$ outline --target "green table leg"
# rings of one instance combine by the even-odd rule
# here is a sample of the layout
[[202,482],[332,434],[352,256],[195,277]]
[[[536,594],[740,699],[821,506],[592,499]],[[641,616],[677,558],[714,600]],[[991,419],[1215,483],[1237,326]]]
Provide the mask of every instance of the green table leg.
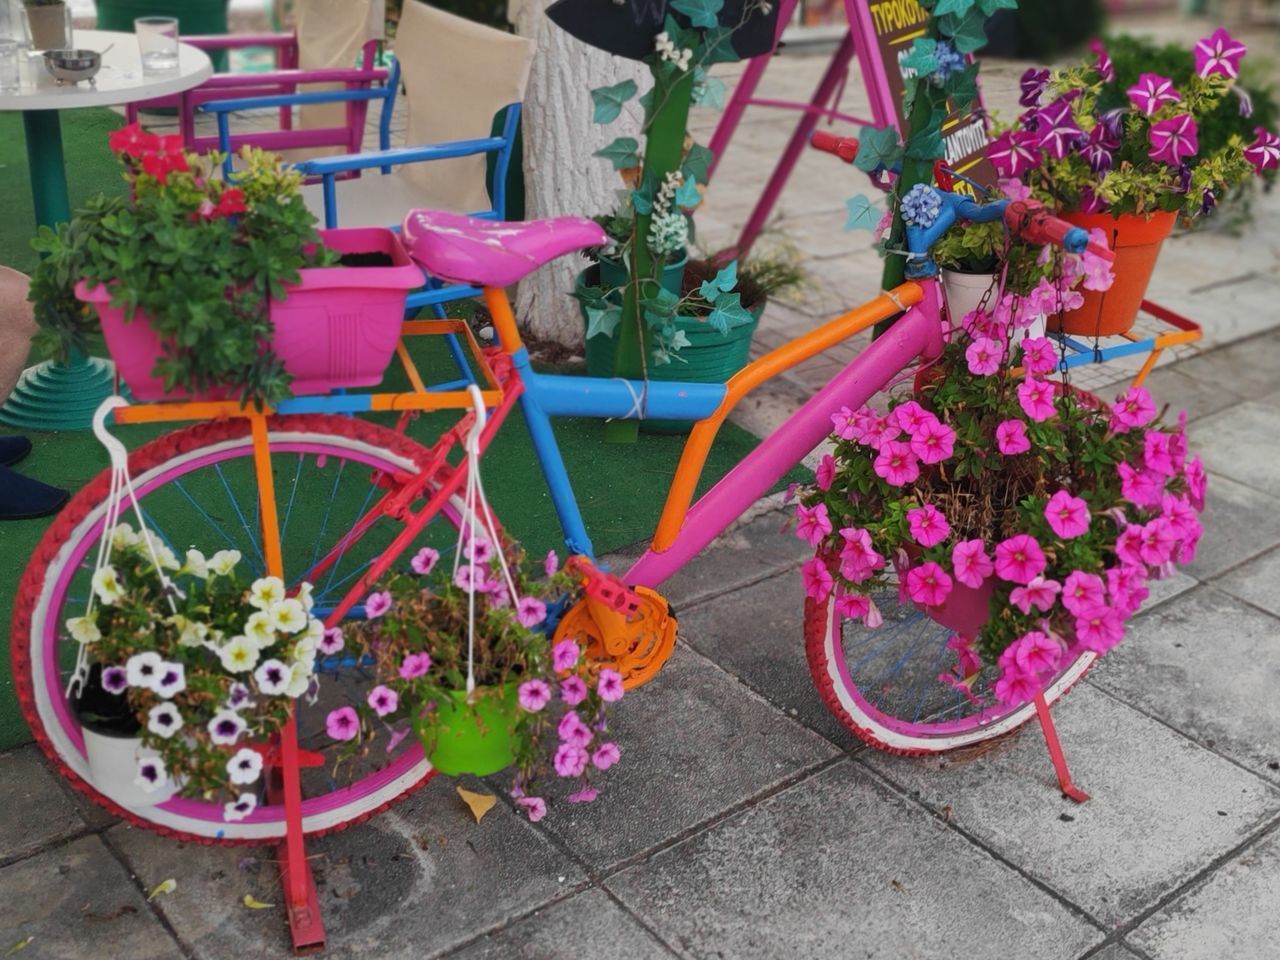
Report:
[[[13,427],[50,431],[87,429],[90,425],[93,413],[104,398],[113,393],[113,366],[109,361],[76,353],[67,364],[46,362],[25,371],[11,396],[0,410],[0,422]],[[23,116],[35,215],[38,224],[53,226],[71,219],[58,110],[25,111]]]

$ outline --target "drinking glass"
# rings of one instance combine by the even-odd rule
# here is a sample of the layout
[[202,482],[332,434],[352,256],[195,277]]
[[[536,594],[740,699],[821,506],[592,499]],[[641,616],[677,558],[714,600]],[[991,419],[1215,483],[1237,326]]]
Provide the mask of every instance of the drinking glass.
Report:
[[17,91],[20,85],[19,68],[20,45],[18,41],[8,38],[0,38],[0,93],[9,93]]
[[134,19],[135,30],[138,40],[144,72],[160,72],[177,70],[179,62],[178,41],[178,20],[173,17],[160,17],[150,16]]

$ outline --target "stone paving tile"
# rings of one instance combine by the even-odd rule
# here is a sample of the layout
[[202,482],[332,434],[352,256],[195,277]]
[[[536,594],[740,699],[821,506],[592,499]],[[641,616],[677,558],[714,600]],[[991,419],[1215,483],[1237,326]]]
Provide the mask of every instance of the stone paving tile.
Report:
[[798,572],[792,569],[732,595],[713,600],[690,610],[681,620],[682,637],[693,647],[716,662],[792,716],[845,749],[857,747],[861,742],[838,722],[822,702],[812,682],[804,650],[803,631],[804,592]]
[[88,836],[0,869],[0,942],[7,955],[35,958],[119,957],[134,960],[167,960],[184,955],[152,912],[135,882],[97,836]]
[[1214,586],[1280,617],[1280,548],[1255,559],[1214,580]]
[[[1210,474],[1205,509],[1201,519],[1205,533],[1199,545],[1195,562],[1185,568],[1188,573],[1202,580],[1210,579],[1280,544],[1280,500],[1218,474]],[[1192,449],[1198,449],[1201,435],[1206,432],[1200,424],[1191,439]]]
[[1165,367],[1155,370],[1147,379],[1145,384],[1155,399],[1158,406],[1168,403],[1173,414],[1182,409],[1187,410],[1190,423],[1240,402],[1243,398],[1222,383],[1211,383],[1186,373],[1186,363],[1173,367]]
[[1205,881],[1152,917],[1127,937],[1131,942],[1155,960],[1272,960],[1277,954],[1277,906],[1280,902],[1280,834],[1273,832],[1267,839],[1245,851]]
[[1074,779],[1093,799],[1079,806],[1061,797],[1039,729],[1029,725],[1021,734],[976,755],[922,759],[896,758],[872,750],[857,757],[940,812],[948,812],[953,824],[1085,910],[1107,928],[1135,917],[1280,813],[1280,791],[1093,687],[1083,683],[1057,705],[1053,714]]
[[1280,782],[1280,713],[1276,699],[1280,684],[1280,620],[1260,611],[1211,586],[1202,586],[1179,600],[1139,616],[1132,622],[1126,642],[1106,656],[1092,682],[1266,777]]
[[1247,400],[1202,421],[1192,439],[1193,449],[1201,455],[1207,469],[1230,478],[1274,497],[1280,497],[1280,472],[1276,468],[1275,450],[1280,449],[1280,419],[1271,405]]
[[1089,955],[1089,960],[1138,960],[1137,955],[1125,945],[1118,943],[1114,943],[1095,954]]
[[591,889],[573,897],[559,901],[493,934],[448,955],[449,960],[554,960],[573,957],[595,960],[660,960],[674,956],[632,916],[623,910],[602,890]]
[[[504,803],[500,803],[477,825],[455,794],[456,780],[439,776],[412,797],[367,823],[308,843],[332,957],[416,958],[443,951],[545,903],[585,880],[582,871]],[[289,945],[273,848],[218,848],[181,844],[145,831],[116,828],[109,835],[146,883],[179,876],[179,889],[156,903],[196,956],[214,959],[284,954]],[[241,901],[246,892],[276,909],[246,910]]]
[[661,673],[638,694],[623,699],[612,723],[624,760],[608,773],[597,801],[580,807],[561,805],[540,824],[599,872],[636,855],[838,754],[830,743],[786,717],[706,659],[686,648],[679,648]]
[[1047,960],[1071,960],[1102,939],[1101,931],[847,760],[605,881],[621,900],[683,955],[698,958],[854,957],[881,960],[936,960],[941,957],[999,960],[1014,956]]
[[[79,814],[75,803],[46,764],[38,747],[28,745],[0,754],[0,809],[11,813],[0,818],[0,861],[9,861],[29,854],[53,842],[86,830],[86,822]],[[22,816],[18,811],[29,813]]]
[[[1217,388],[1235,394],[1251,398],[1273,391],[1276,386],[1276,372],[1280,367],[1280,338],[1273,334],[1248,338],[1219,349],[1208,351],[1181,364],[1178,370]],[[1271,298],[1270,317],[1274,326],[1276,290],[1272,287],[1268,292]]]

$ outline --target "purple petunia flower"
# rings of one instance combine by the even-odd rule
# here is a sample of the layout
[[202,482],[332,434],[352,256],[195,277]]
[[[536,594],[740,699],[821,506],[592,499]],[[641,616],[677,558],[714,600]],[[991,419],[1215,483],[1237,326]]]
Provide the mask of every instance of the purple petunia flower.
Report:
[[1040,149],[1055,159],[1064,159],[1083,136],[1083,132],[1075,122],[1069,98],[1062,97],[1039,111],[1038,144]]
[[1100,39],[1095,38],[1090,43],[1090,49],[1097,57],[1096,69],[1104,82],[1109,83],[1114,82],[1116,78],[1114,67],[1110,57]]
[[1128,97],[1135,106],[1148,116],[1152,116],[1166,104],[1180,102],[1181,98],[1171,79],[1153,73],[1143,73],[1137,83],[1127,90]]
[[1216,197],[1212,190],[1205,188],[1202,194],[1202,203],[1199,211],[1201,216],[1208,216],[1212,214],[1216,206]]
[[1205,78],[1212,74],[1221,74],[1233,79],[1238,78],[1240,61],[1247,52],[1247,45],[1233,38],[1225,29],[1219,28],[1209,37],[1201,39],[1196,45],[1194,51],[1196,71],[1200,77]]
[[1150,131],[1151,152],[1149,157],[1174,165],[1178,164],[1183,157],[1195,155],[1199,151],[1197,123],[1190,114],[1181,114],[1153,124]]
[[1023,131],[1006,131],[990,142],[987,157],[1002,177],[1017,178],[1023,173],[1039,166],[1041,161],[1037,148],[1038,138],[1035,133]]
[[1030,68],[1023,73],[1020,81],[1021,93],[1019,101],[1021,105],[1029,107],[1037,106],[1040,97],[1050,77],[1050,70]]
[[121,666],[108,666],[102,670],[101,682],[104,689],[108,692],[117,695],[124,692],[128,688],[127,670]]
[[1102,174],[1110,170],[1113,163],[1113,148],[1109,143],[1105,128],[1102,124],[1098,124],[1090,134],[1082,152],[1082,154],[1095,174]]
[[1262,127],[1256,127],[1255,132],[1257,139],[1244,150],[1244,157],[1254,165],[1256,173],[1260,174],[1266,170],[1280,166],[1280,136],[1272,134]]

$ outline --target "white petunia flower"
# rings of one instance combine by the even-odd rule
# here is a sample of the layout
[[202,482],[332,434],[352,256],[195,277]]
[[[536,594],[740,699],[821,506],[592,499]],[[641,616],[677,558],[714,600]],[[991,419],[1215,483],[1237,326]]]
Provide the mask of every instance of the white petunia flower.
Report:
[[285,587],[280,578],[273,576],[256,579],[250,588],[249,604],[261,610],[269,610],[272,606],[285,598]]
[[244,633],[248,640],[260,648],[268,647],[275,643],[276,637],[272,618],[267,611],[257,611],[248,618],[244,629]]
[[230,709],[221,708],[208,723],[207,728],[213,743],[217,745],[231,745],[235,743],[247,728],[247,724],[237,713]]
[[206,579],[210,573],[208,561],[200,550],[193,548],[186,550],[184,571],[200,579]]
[[242,556],[239,550],[219,550],[208,561],[208,568],[214,574],[221,576],[230,576]]
[[208,626],[202,622],[191,620],[180,614],[174,614],[164,621],[179,630],[178,644],[182,646],[199,646],[205,641],[209,633]]
[[92,643],[101,639],[101,633],[94,620],[89,617],[75,617],[67,620],[65,624],[71,637],[79,643],[84,644]]
[[262,663],[253,674],[259,691],[268,696],[274,696],[284,692],[288,684],[290,676],[290,669],[287,665],[276,659],[271,659]]
[[268,611],[274,626],[281,633],[289,635],[299,632],[305,628],[307,621],[307,616],[302,604],[298,599],[290,598],[272,604]]
[[231,783],[239,785],[245,785],[253,783],[258,779],[263,766],[262,756],[254,750],[246,747],[241,749],[227,761],[226,767]]
[[167,780],[167,772],[161,759],[149,757],[138,761],[137,772],[134,783],[148,793],[152,793],[164,786]]
[[310,664],[299,660],[292,665],[288,684],[284,692],[288,697],[296,699],[306,693],[314,676],[314,661]]
[[140,543],[140,538],[128,523],[121,522],[112,530],[111,539],[112,548],[116,550],[122,550]]
[[161,671],[165,664],[160,655],[154,651],[146,651],[132,656],[125,662],[128,686],[154,690]]
[[156,693],[165,699],[169,699],[186,689],[185,668],[182,663],[171,661],[164,661],[158,673],[153,688]]
[[310,613],[314,604],[313,591],[313,584],[304,581],[300,586],[297,595],[297,599],[302,603],[304,610]]
[[104,605],[112,605],[123,597],[123,588],[119,581],[117,572],[113,566],[107,565],[96,571],[93,576],[91,581],[94,592]]
[[[146,540],[155,556],[160,568],[174,570],[180,569],[181,564],[172,550],[156,535],[148,531],[146,535]],[[148,553],[148,558],[152,554]]]
[[152,733],[167,739],[183,727],[184,721],[176,705],[171,702],[166,701],[153,706],[148,712],[147,729]]
[[257,796],[250,793],[241,793],[236,800],[227,802],[224,806],[224,820],[233,822],[242,820],[249,816],[257,806]]
[[259,657],[259,647],[253,642],[242,635],[234,637],[224,646],[220,648],[218,652],[223,668],[232,673],[240,673],[252,670],[257,664]]

